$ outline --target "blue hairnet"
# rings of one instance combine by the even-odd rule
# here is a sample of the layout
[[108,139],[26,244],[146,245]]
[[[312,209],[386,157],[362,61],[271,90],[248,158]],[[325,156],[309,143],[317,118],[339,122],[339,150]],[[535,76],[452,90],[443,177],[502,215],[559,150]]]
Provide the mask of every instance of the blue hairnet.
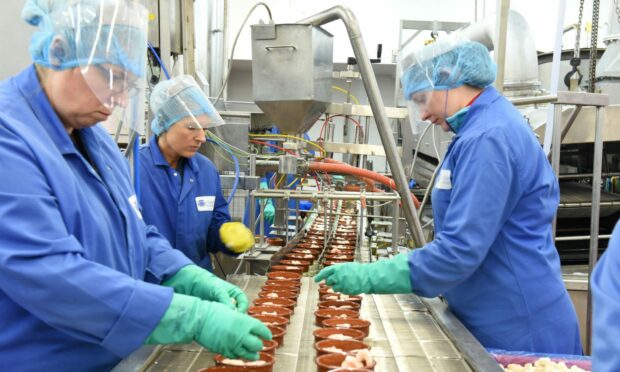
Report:
[[[111,25],[107,24],[102,24],[98,21],[101,5],[109,3],[117,8],[114,2],[107,0],[27,0],[22,10],[22,17],[27,23],[38,27],[38,31],[33,34],[29,49],[34,62],[40,65],[56,70],[62,70],[90,64],[112,64],[120,66],[138,77],[144,76],[144,68],[146,61],[146,53],[141,46],[146,43],[146,35],[143,30],[120,23]],[[54,47],[52,42],[59,37],[63,45]],[[83,20],[76,20],[75,15],[83,16]],[[124,11],[129,12],[127,6]],[[121,7],[126,2],[121,2]]]
[[[468,85],[474,87],[483,88],[492,84],[496,76],[496,67],[490,56],[486,47],[478,42],[467,41],[460,42],[454,47],[427,60],[411,64],[404,72],[401,77],[401,81],[405,98],[410,99],[413,93],[435,90],[447,90],[456,88],[463,85]],[[436,48],[431,43],[424,48]]]
[[209,126],[211,127],[224,124],[224,122],[211,103],[196,83],[192,76],[187,75],[183,75],[158,83],[152,91],[150,99],[150,105],[154,118],[151,124],[151,128],[154,134],[159,135],[167,130],[173,125],[183,118],[188,117],[206,115],[210,118]]

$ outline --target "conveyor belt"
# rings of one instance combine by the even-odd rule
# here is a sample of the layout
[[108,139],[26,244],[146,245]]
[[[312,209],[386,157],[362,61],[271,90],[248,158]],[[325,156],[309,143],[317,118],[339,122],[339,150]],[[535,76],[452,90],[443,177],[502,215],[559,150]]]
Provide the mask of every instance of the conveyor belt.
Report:
[[[573,217],[590,217],[591,211],[592,190],[591,185],[573,182],[562,182],[560,185],[560,203],[558,213],[558,218]],[[620,210],[620,195],[608,192],[601,191],[600,202],[600,216],[604,217],[617,212]]]
[[[475,370],[486,371],[501,371],[499,367],[465,329],[457,321],[454,334],[443,330],[456,320],[445,311],[445,306],[437,299],[424,301],[413,295],[366,295],[361,310],[361,317],[371,321],[370,335],[365,340],[371,347],[371,354],[378,360],[374,371],[385,372],[408,371],[423,371],[462,372]],[[314,313],[318,300],[318,285],[308,277],[303,277],[300,296],[285,337],[284,346],[276,350],[276,363],[274,367],[275,372],[316,371],[314,343],[312,332],[317,328],[314,324]],[[156,348],[149,357],[144,359],[140,368],[125,367],[120,366],[115,371],[193,371],[213,365],[213,354],[195,344],[163,346]],[[237,275],[228,278],[234,283],[243,288],[251,299],[255,298],[265,280],[262,276]],[[443,319],[448,314],[449,320]],[[458,347],[467,350],[459,351]]]

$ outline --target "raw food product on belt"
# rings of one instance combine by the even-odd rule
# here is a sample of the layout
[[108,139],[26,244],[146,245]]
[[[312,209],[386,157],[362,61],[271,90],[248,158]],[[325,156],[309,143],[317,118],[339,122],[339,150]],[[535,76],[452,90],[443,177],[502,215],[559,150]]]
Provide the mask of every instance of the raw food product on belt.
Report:
[[323,351],[331,353],[336,353],[343,354],[345,353],[343,350],[333,346],[329,346],[331,347],[327,347],[323,348]]
[[223,359],[221,363],[223,364],[237,366],[262,366],[267,364],[267,362],[262,360],[252,361],[245,361],[238,359],[229,359],[225,358],[227,359]]
[[340,367],[353,368],[359,368],[372,367],[376,364],[370,353],[368,349],[364,349],[355,351],[355,356],[347,355]]
[[571,366],[570,368],[563,362],[555,362],[550,360],[550,358],[545,357],[537,360],[533,363],[528,363],[524,365],[514,364],[510,364],[504,368],[504,371],[517,372],[587,372],[587,371],[576,366]]
[[348,340],[353,339],[353,337],[342,334],[333,334],[326,337],[329,339],[344,340]]

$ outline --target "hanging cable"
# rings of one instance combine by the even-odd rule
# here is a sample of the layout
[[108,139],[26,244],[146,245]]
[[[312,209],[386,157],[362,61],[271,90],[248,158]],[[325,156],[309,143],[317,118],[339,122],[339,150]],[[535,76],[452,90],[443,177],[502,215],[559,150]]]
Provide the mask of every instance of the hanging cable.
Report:
[[216,142],[209,138],[209,139],[206,140],[208,141],[218,146],[219,146],[227,152],[233,160],[235,164],[235,181],[234,181],[232,189],[227,201],[228,205],[230,206],[237,188],[240,176],[240,172],[239,163],[237,158],[229,148],[222,144]]
[[283,148],[283,147],[268,143],[268,142],[261,141],[255,140],[251,140],[248,142],[258,144],[269,147],[274,148],[287,153],[294,156],[298,157],[300,156],[291,150]]
[[140,200],[141,194],[140,190],[141,186],[140,177],[139,172],[140,174],[140,161],[139,157],[140,137],[139,135],[136,135],[133,144],[133,154],[134,176],[134,185],[137,199]]
[[422,133],[421,133],[416,145],[413,159],[410,171],[409,178],[410,180],[413,176],[413,172],[417,159],[419,152],[419,148],[423,138],[426,134],[428,130],[433,124],[429,122],[424,129]]
[[360,103],[358,99],[352,94],[348,91],[338,86],[334,85],[332,85],[332,89],[343,93],[348,95],[355,103],[355,104],[359,105]]
[[148,46],[151,51],[157,60],[160,65],[162,70],[164,73],[164,74],[169,81],[170,77],[170,76],[167,69],[166,69],[165,65],[151,43],[149,42],[148,41]]
[[229,67],[221,88],[213,104],[215,106],[219,101],[222,96],[223,92],[227,85],[232,70],[233,64],[233,59],[236,46],[239,37],[244,27],[250,16],[256,8],[260,6],[264,6],[268,13],[270,21],[273,21],[271,11],[269,7],[263,2],[259,2],[253,6],[247,14],[242,23],[235,37],[231,50],[231,54],[229,60]]

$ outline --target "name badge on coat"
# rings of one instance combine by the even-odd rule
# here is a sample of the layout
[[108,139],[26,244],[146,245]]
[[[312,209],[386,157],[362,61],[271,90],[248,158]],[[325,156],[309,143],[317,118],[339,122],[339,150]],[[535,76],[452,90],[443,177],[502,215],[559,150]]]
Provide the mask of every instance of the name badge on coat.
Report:
[[438,189],[445,189],[447,190],[452,189],[451,180],[451,170],[443,169],[441,169],[439,174],[437,180],[435,187]]
[[215,202],[215,196],[199,196],[195,198],[196,202],[197,210],[202,212],[207,211],[213,211]]

